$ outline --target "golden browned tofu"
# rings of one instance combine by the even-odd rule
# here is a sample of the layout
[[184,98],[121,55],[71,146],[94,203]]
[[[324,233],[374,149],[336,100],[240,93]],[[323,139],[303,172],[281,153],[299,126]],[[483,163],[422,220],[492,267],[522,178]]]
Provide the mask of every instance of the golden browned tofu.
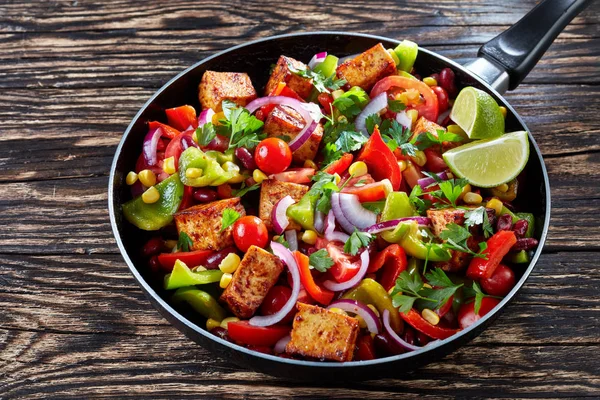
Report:
[[[261,188],[259,208],[259,217],[265,224],[269,230],[273,229],[271,214],[274,206],[279,200],[288,195],[290,195],[297,203],[304,195],[308,190],[307,186],[299,184],[286,182],[282,182],[275,180],[266,180],[261,183]],[[300,230],[301,226],[290,218],[290,223],[286,229],[289,230]]]
[[265,88],[265,95],[269,95],[277,86],[280,82],[284,82],[289,88],[293,90],[301,97],[305,99],[312,93],[312,79],[301,77],[290,71],[289,65],[290,65],[297,70],[303,70],[308,69],[307,65],[290,57],[282,56],[279,59],[271,74],[270,78]]
[[337,67],[337,76],[346,80],[349,86],[358,86],[367,91],[371,89],[376,82],[385,77],[396,73],[396,66],[394,60],[381,43],[379,43],[356,57],[343,63]]
[[465,220],[464,216],[465,212],[464,210],[451,208],[437,210],[431,209],[427,210],[427,215],[430,219],[432,224],[433,232],[438,237],[442,231],[445,230],[447,225],[454,223],[459,225],[463,224]]
[[275,284],[284,268],[282,261],[276,256],[270,253],[265,250],[253,245],[249,248],[233,276],[232,280],[220,297],[220,300],[227,305],[230,311],[239,318],[250,318],[260,306],[268,292]]
[[191,207],[175,214],[174,217],[178,232],[185,232],[194,243],[189,250],[219,250],[233,245],[233,227],[231,226],[220,232],[222,225],[222,216],[225,209],[232,209],[238,212],[241,216],[245,216],[245,210],[240,202],[240,198],[236,197]]
[[431,133],[437,137],[437,130],[441,130],[445,131],[446,129],[436,123],[429,120],[421,116],[417,121],[413,128],[412,126],[413,137],[415,137],[422,133],[427,132]]
[[216,112],[222,111],[222,100],[230,100],[240,106],[245,106],[251,101],[257,98],[257,94],[247,73],[242,73],[206,71],[203,75],[199,87],[199,100],[203,110],[209,108]]
[[[292,109],[284,106],[276,106],[268,116],[264,124],[264,131],[270,137],[276,137],[287,136],[291,139],[295,138],[305,125],[304,121],[300,115]],[[321,141],[323,136],[323,126],[319,123],[312,134],[302,146],[293,152],[293,161],[301,165],[305,161],[314,159],[318,150]]]
[[357,319],[330,311],[321,307],[298,302],[297,305],[298,311],[294,319],[290,342],[286,346],[287,353],[322,359],[344,362],[352,360],[356,341],[359,330],[359,324]]
[[[450,260],[442,262],[435,262],[434,266],[442,269],[447,272],[458,272],[466,268],[469,264],[472,258],[472,256],[467,253],[455,250],[450,250],[451,256]],[[473,251],[477,251],[478,247],[478,241],[474,237],[470,237],[467,241],[467,246]]]

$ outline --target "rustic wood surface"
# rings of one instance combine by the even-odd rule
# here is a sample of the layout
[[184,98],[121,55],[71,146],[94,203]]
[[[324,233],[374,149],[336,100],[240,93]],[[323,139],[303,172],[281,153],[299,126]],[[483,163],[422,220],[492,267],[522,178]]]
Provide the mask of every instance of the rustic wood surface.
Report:
[[184,68],[217,51],[256,38],[297,31],[347,30],[415,40],[425,47],[462,62],[474,57],[479,46],[511,25],[535,5],[535,1],[450,0],[397,2],[376,0],[367,2],[286,0],[269,2],[229,1],[3,1],[0,5],[0,225],[0,399],[183,397],[188,398],[336,398],[455,397],[600,398],[600,224],[597,219],[600,202],[600,3],[595,2],[566,28],[521,86],[506,96],[527,123],[544,153],[551,181],[553,207],[550,233],[545,251],[531,277],[519,295],[497,321],[478,338],[445,359],[398,378],[355,383],[335,388],[287,381],[244,370],[190,342],[152,308],[130,275],[112,237],[107,210],[107,180],[113,153],[129,121],[158,87]]

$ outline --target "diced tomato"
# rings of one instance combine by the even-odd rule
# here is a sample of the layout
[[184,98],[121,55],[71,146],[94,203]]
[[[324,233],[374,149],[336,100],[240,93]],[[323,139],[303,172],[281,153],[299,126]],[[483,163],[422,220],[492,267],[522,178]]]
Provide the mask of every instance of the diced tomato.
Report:
[[475,301],[462,305],[459,312],[458,317],[459,324],[461,328],[465,329],[475,323],[485,315],[495,308],[495,306],[499,304],[500,300],[494,298],[488,297],[484,297],[481,302],[481,305],[478,314],[475,314]]
[[[292,291],[289,287],[281,285],[274,285],[271,289],[267,294],[262,303],[260,309],[262,315],[271,315],[277,313],[287,302],[291,296]],[[280,321],[283,323],[287,323],[291,322],[296,312],[295,307]]]
[[220,200],[221,199],[227,199],[233,197],[233,191],[230,185],[226,183],[221,185],[217,186],[217,194]]
[[426,157],[427,161],[425,167],[427,171],[438,173],[448,169],[448,167],[442,157],[439,151],[430,148],[424,150]]
[[331,241],[327,246],[326,249],[329,255],[335,263],[328,271],[337,282],[345,282],[353,278],[361,267],[361,261],[359,255],[353,256],[344,253],[343,248],[343,244],[339,244]]
[[416,89],[419,93],[424,102],[417,105],[409,105],[406,109],[416,109],[420,115],[431,121],[436,122],[438,117],[438,97],[430,87],[421,81],[403,76],[392,75],[384,78],[377,82],[371,91],[370,97],[373,98],[383,92],[388,92],[390,88],[400,88],[405,90],[412,89]]
[[309,257],[295,250],[294,256],[300,271],[301,283],[311,297],[323,305],[328,305],[332,300],[334,296],[334,292],[320,287],[314,281],[309,265]]
[[349,184],[344,187],[341,192],[344,193],[348,193],[357,195],[361,203],[366,202],[372,202],[382,200],[386,198],[393,190],[392,185],[388,179],[384,179],[383,181],[366,184],[362,186],[352,186]]
[[302,184],[306,183],[310,183],[312,178],[315,174],[315,169],[311,168],[290,168],[284,172],[278,173],[271,175],[271,179],[272,178],[278,181],[295,183]]
[[180,131],[168,125],[161,123],[157,121],[152,121],[148,123],[150,129],[162,128],[162,136],[167,138],[172,139],[177,136],[181,133]]
[[173,108],[165,110],[168,120],[169,125],[180,131],[186,131],[190,126],[194,128],[198,128],[198,123],[195,109],[189,105],[185,105]]
[[282,338],[290,333],[290,327],[286,326],[281,326],[275,325],[267,327],[259,327],[250,325],[248,321],[238,321],[234,322],[229,322],[227,326],[229,336],[236,342],[248,345],[257,346],[273,346]]
[[349,167],[352,163],[353,159],[353,155],[349,153],[344,153],[341,158],[335,161],[325,168],[324,171],[325,172],[332,175],[336,173],[341,176]]
[[375,179],[379,181],[387,179],[391,182],[393,190],[398,190],[402,181],[402,175],[396,158],[392,152],[382,139],[378,127],[375,127],[373,133],[359,154],[358,160],[365,162],[368,168],[370,173]]
[[372,259],[369,265],[368,273],[373,273],[381,270],[378,281],[384,288],[388,292],[393,286],[394,288],[396,280],[402,271],[406,270],[407,264],[406,254],[403,248],[397,244],[392,244],[376,254]]
[[411,326],[418,331],[423,333],[428,336],[434,339],[442,340],[447,338],[453,335],[460,330],[455,329],[445,328],[438,325],[433,325],[426,320],[413,308],[407,313],[400,313],[401,318],[405,321]]
[[177,259],[186,264],[190,268],[205,264],[209,257],[215,252],[211,250],[195,250],[197,251],[183,252],[167,253],[163,253],[158,255],[158,259],[162,268],[167,271],[171,271]]
[[483,278],[487,279],[491,278],[497,268],[505,255],[509,252],[511,248],[517,241],[517,239],[513,231],[506,231],[499,231],[487,240],[487,247],[482,253],[488,258],[486,259],[476,257],[472,259],[466,273],[467,277],[474,280],[478,280]]

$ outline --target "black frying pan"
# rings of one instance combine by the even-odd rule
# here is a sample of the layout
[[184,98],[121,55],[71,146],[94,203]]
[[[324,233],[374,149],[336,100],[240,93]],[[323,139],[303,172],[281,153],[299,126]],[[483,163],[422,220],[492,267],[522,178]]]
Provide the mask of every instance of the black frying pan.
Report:
[[[196,314],[185,309],[174,309],[166,300],[169,296],[162,290],[160,282],[153,281],[138,252],[148,236],[125,221],[121,211],[121,204],[130,199],[130,191],[124,180],[127,172],[133,169],[147,130],[147,122],[153,120],[165,121],[164,109],[186,104],[193,105],[198,111],[197,86],[205,70],[247,72],[259,91],[266,83],[271,65],[282,54],[307,62],[316,52],[324,51],[342,57],[362,52],[380,42],[387,48],[396,46],[398,41],[382,37],[338,32],[316,32],[277,36],[246,43],[221,52],[203,60],[184,71],[166,84],[142,107],[125,132],[116,152],[111,171],[109,185],[109,207],[112,228],[119,248],[133,275],[151,302],[172,324],[189,338],[223,358],[258,371],[282,377],[315,381],[347,381],[386,377],[438,360],[480,334],[499,314],[514,297],[533,269],[540,255],[546,238],[550,216],[550,194],[548,178],[540,150],[530,133],[530,158],[526,168],[527,184],[520,188],[518,207],[536,214],[536,236],[540,243],[529,266],[521,272],[517,284],[495,310],[467,329],[445,340],[433,343],[420,350],[382,359],[345,363],[300,361],[262,354],[220,339],[204,330],[205,322]],[[528,130],[524,122],[501,95],[505,90],[516,88],[560,32],[591,1],[587,0],[545,0],[516,24],[480,48],[477,60],[465,67],[421,47],[414,67],[422,77],[438,71],[449,66],[455,71],[458,87],[475,86],[491,94],[499,103],[507,108],[506,131]]]

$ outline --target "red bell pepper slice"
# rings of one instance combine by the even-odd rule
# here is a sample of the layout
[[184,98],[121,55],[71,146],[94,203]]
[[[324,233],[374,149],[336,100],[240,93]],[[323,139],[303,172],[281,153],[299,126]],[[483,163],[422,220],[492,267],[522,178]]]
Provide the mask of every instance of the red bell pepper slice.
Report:
[[168,125],[161,123],[157,121],[152,121],[148,123],[149,127],[150,130],[158,128],[162,128],[162,136],[167,138],[172,139],[179,135],[181,132],[178,130]]
[[434,339],[442,340],[447,338],[460,331],[457,329],[444,328],[436,325],[433,325],[423,318],[415,309],[411,309],[408,313],[400,313],[401,318],[418,331]]
[[282,338],[290,333],[290,327],[286,326],[281,326],[275,325],[267,327],[259,327],[250,325],[248,321],[238,321],[234,322],[228,322],[227,327],[228,333],[231,339],[240,343],[253,346],[273,346]]
[[294,257],[298,265],[300,272],[301,283],[311,297],[318,302],[324,305],[328,305],[332,300],[334,296],[334,292],[328,290],[320,287],[315,282],[309,267],[309,257],[297,251],[294,252]]
[[388,246],[377,254],[372,260],[367,271],[369,273],[373,273],[381,270],[380,278],[377,280],[384,288],[387,291],[394,287],[396,280],[402,271],[406,270],[407,266],[407,260],[405,251],[399,244],[393,244]]
[[184,186],[184,191],[182,200],[180,204],[178,211],[184,210],[194,205],[193,192],[194,194],[194,188],[190,186]]
[[367,334],[359,337],[356,343],[356,350],[354,354],[354,360],[359,361],[371,360],[376,358],[375,348],[374,345],[374,341],[371,335]]
[[212,250],[197,250],[195,251],[186,252],[164,253],[158,255],[158,259],[161,266],[164,270],[168,271],[172,271],[173,267],[177,259],[186,264],[190,268],[205,264],[209,256],[214,253]]
[[393,190],[399,190],[402,180],[402,175],[396,158],[392,152],[382,139],[378,126],[376,126],[371,136],[363,148],[358,157],[358,161],[363,161],[367,166],[371,175],[378,181],[389,179],[392,185]]
[[424,100],[424,103],[416,105],[409,105],[407,109],[416,109],[419,113],[419,115],[424,117],[430,121],[436,122],[438,117],[438,98],[434,91],[426,84],[419,80],[401,76],[393,75],[384,78],[377,82],[371,91],[370,96],[372,98],[383,92],[388,92],[390,88],[415,89],[420,93],[420,97]]
[[324,169],[324,173],[325,172],[332,175],[336,173],[341,176],[350,166],[353,160],[353,155],[350,153],[344,153],[341,158],[333,162]]
[[488,259],[478,258],[473,258],[470,263],[466,273],[467,277],[474,280],[478,280],[483,278],[488,279],[493,275],[496,269],[500,264],[504,256],[509,252],[511,248],[517,241],[517,239],[513,231],[499,231],[487,240],[487,248],[482,252]]
[[169,125],[175,128],[180,131],[186,131],[191,125],[194,129],[198,127],[198,123],[195,109],[189,105],[183,105],[183,106],[167,109],[165,110],[167,117]]
[[341,192],[344,193],[348,193],[357,195],[360,203],[368,202],[372,202],[382,200],[386,198],[393,190],[392,186],[389,180],[383,180],[383,181],[366,184],[362,186],[354,186],[348,185],[343,188]]

